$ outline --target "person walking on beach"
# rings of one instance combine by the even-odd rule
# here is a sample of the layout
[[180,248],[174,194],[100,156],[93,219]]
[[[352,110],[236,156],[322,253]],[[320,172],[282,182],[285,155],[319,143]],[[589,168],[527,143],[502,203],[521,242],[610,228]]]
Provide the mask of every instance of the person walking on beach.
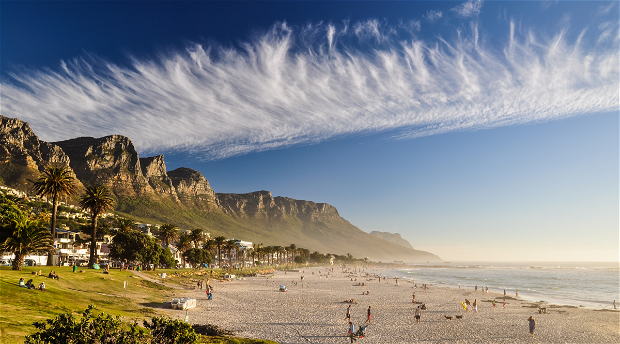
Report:
[[506,305],[506,301],[504,298],[503,303],[503,307],[505,310]]
[[476,298],[473,304],[473,309],[476,314],[478,311],[477,307],[478,303],[477,304],[477,300]]
[[475,287],[475,292],[477,292],[478,288],[477,284]]
[[504,299],[506,296],[506,289],[504,289]]
[[421,311],[420,306],[418,306],[415,312],[415,318],[417,323],[420,324],[421,322]]
[[371,322],[372,315],[371,310],[371,306],[369,306],[367,312],[367,319],[364,324],[367,322],[370,326]]
[[528,319],[529,323],[529,331],[532,337],[534,337],[534,333],[536,325],[534,318],[531,315]]
[[519,289],[516,289],[516,298],[518,298],[519,293]]
[[348,320],[351,321],[351,305],[349,305],[347,309],[346,314],[344,321]]
[[414,303],[415,305],[416,301],[415,293],[414,291],[412,296],[413,298],[412,303]]
[[616,302],[614,299],[613,303],[613,307],[615,311],[617,308]]

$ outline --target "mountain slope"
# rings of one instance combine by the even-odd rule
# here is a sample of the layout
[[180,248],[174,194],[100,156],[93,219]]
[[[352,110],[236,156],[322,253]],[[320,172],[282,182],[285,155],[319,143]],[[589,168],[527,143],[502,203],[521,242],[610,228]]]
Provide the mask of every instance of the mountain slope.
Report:
[[273,196],[269,191],[260,191],[244,194],[215,193],[207,180],[200,172],[183,167],[167,172],[163,156],[140,158],[131,140],[125,136],[113,135],[100,138],[83,137],[52,143],[39,140],[26,123],[19,120],[0,117],[2,125],[0,129],[0,183],[24,190],[29,189],[41,170],[50,163],[59,163],[70,166],[79,181],[87,186],[102,184],[110,187],[117,201],[115,211],[120,215],[133,218],[146,223],[173,223],[184,229],[203,228],[214,236],[222,235],[228,238],[237,238],[267,245],[287,246],[292,244],[314,251],[344,255],[349,253],[358,258],[365,257],[383,261],[400,260],[415,261],[440,260],[437,256],[427,252],[414,250],[371,235],[362,231],[340,216],[336,208],[328,204]]

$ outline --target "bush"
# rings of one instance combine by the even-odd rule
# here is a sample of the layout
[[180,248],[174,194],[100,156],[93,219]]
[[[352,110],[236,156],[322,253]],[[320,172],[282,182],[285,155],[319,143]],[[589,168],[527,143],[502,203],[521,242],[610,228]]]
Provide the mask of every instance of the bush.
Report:
[[58,343],[69,344],[95,344],[104,343],[127,344],[189,344],[198,343],[200,337],[189,324],[176,320],[160,317],[152,317],[152,323],[144,322],[145,329],[141,327],[136,323],[131,323],[124,321],[118,316],[107,315],[103,313],[93,314],[95,307],[91,305],[84,311],[81,319],[77,319],[73,314],[65,313],[44,322],[36,322],[32,324],[38,329],[37,333],[26,337],[25,344],[54,344]]

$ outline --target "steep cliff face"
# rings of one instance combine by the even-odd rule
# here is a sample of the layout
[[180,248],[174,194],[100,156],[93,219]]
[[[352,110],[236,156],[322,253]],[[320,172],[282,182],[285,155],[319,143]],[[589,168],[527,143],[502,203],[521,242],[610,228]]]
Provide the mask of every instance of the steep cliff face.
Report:
[[157,192],[171,196],[174,200],[178,201],[177,193],[172,181],[167,174],[166,167],[163,154],[156,156],[144,158],[140,158],[140,165],[144,176],[148,181],[151,187]]
[[223,212],[248,228],[262,230],[260,236],[251,232],[246,233],[247,240],[269,240],[272,244],[287,245],[294,243],[298,246],[320,251],[341,254],[351,253],[354,257],[369,257],[374,259],[419,261],[434,260],[440,259],[432,254],[399,245],[389,240],[365,233],[342,217],[334,206],[324,203],[318,203],[284,197],[275,197],[268,191],[259,191],[245,194],[216,193],[217,200]]
[[342,220],[336,208],[326,203],[318,203],[302,200],[297,200],[285,197],[273,197],[270,191],[259,191],[245,194],[239,194],[217,193],[217,200],[223,212],[233,217],[240,218],[268,219],[277,220],[287,216],[292,217],[296,217],[303,221],[329,220]]
[[189,168],[182,167],[166,173],[176,191],[177,196],[180,201],[187,205],[193,205],[198,207],[203,210],[219,210],[214,192],[211,188],[206,178],[199,172]]
[[5,163],[14,163],[18,164],[42,171],[48,164],[57,164],[65,166],[69,166],[69,158],[59,146],[40,140],[34,133],[28,123],[17,119],[8,118],[0,115],[0,162]]
[[373,231],[369,234],[391,242],[395,243],[404,247],[410,248],[413,249],[411,245],[407,240],[403,239],[399,233],[393,233],[385,232]]
[[[68,167],[72,172],[70,166],[70,159],[59,146],[40,140],[34,133],[27,122],[24,122],[18,119],[8,118],[0,115],[0,177],[7,185],[21,189],[27,189],[31,186],[32,180],[38,179],[38,172],[43,171],[46,166],[51,165],[55,165]],[[83,185],[76,179],[76,184],[79,188]]]
[[125,136],[117,135],[113,135],[100,138],[82,137],[54,143],[61,147],[70,158],[70,165],[80,180],[85,184],[91,185],[102,184],[108,186],[119,196],[143,196],[152,194],[154,191],[142,173],[139,157],[131,140]]

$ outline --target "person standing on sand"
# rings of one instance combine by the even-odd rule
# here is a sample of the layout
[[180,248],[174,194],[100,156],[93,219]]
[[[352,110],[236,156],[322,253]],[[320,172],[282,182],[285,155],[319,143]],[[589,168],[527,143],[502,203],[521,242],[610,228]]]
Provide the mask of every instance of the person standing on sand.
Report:
[[350,338],[352,344],[355,340],[354,336],[355,334],[355,328],[351,321],[350,323],[349,321],[349,326],[348,335]]
[[364,324],[367,322],[370,326],[371,322],[372,315],[371,312],[371,306],[369,306],[367,312],[367,319]]
[[534,333],[536,325],[534,318],[531,315],[528,319],[529,323],[529,331],[532,337],[534,337]]
[[503,303],[503,307],[505,310],[506,304],[506,302],[504,298]]
[[613,307],[615,311],[617,308],[616,302],[614,299],[613,303]]
[[415,312],[415,318],[417,323],[420,324],[421,322],[421,313],[420,306],[418,306]]
[[504,299],[506,296],[506,289],[504,289]]
[[478,311],[477,307],[478,303],[477,304],[477,300],[476,298],[473,304],[473,309],[476,314]]
[[477,292],[478,288],[477,284],[475,287],[475,292]]
[[519,290],[520,289],[516,289],[516,298],[518,298]]

